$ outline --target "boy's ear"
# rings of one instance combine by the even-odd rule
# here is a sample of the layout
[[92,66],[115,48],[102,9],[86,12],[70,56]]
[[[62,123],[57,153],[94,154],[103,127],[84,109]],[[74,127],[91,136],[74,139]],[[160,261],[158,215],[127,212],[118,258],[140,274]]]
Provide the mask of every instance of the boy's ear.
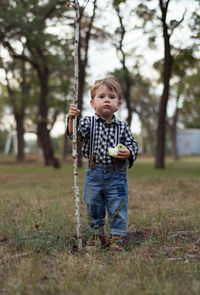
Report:
[[120,101],[119,99],[118,104],[117,111],[119,109],[122,103],[121,99]]
[[91,107],[94,108],[94,100],[92,99],[91,98],[90,103]]

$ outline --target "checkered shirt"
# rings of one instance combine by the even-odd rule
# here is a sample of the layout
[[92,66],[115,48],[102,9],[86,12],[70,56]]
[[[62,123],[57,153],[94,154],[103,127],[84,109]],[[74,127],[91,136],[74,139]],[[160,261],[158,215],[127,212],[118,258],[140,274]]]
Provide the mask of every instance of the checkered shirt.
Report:
[[[106,122],[103,118],[96,114],[95,115],[95,125],[93,151],[93,161],[97,164],[109,165],[113,163],[113,158],[108,155],[108,148],[113,148],[116,144],[116,124],[118,124],[119,136],[119,142],[126,146],[130,151],[132,156],[129,160],[129,168],[132,166],[137,157],[138,151],[138,147],[137,143],[133,137],[130,129],[127,123],[118,120],[114,115],[112,120],[110,122]],[[78,140],[84,143],[83,144],[82,150],[84,158],[89,159],[90,149],[90,135],[91,121],[91,117],[87,116],[81,119],[80,119],[77,132],[78,136]],[[73,136],[67,134],[71,137]]]

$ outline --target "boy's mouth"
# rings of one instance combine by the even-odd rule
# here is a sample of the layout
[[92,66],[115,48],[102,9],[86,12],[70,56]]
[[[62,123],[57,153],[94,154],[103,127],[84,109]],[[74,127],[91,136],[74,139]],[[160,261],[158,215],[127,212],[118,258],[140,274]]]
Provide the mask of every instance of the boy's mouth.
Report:
[[104,108],[110,108],[110,105],[104,105]]

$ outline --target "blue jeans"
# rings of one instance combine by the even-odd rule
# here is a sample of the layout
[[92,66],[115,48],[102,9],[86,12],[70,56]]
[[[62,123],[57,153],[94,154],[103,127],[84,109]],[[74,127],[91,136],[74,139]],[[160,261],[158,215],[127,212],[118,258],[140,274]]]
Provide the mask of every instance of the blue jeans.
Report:
[[127,223],[128,193],[126,165],[120,168],[115,167],[114,171],[109,165],[109,167],[102,165],[96,165],[95,169],[87,168],[86,181],[85,183],[84,198],[86,205],[87,210],[87,214],[89,222],[90,231],[101,235],[104,231],[106,208],[107,210],[110,227],[110,233],[113,235],[119,235],[124,236],[128,233],[126,229]]

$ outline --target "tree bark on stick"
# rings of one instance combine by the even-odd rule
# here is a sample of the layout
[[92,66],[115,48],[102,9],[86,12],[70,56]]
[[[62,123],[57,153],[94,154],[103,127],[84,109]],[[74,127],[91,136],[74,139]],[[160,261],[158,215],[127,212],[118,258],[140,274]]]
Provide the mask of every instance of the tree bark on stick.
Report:
[[[80,193],[79,188],[78,167],[78,161],[77,140],[77,116],[73,121],[73,142],[72,140],[73,148],[72,154],[73,156],[74,178],[74,189],[75,197],[76,213],[75,211],[76,219],[76,228],[78,244],[79,251],[82,247],[82,235],[81,231],[80,212]],[[75,0],[73,6],[75,10],[75,33],[74,54],[74,95],[73,102],[77,107],[78,105],[78,97],[79,77],[79,65],[78,52],[80,32],[79,30],[80,24],[80,8],[78,0]]]

